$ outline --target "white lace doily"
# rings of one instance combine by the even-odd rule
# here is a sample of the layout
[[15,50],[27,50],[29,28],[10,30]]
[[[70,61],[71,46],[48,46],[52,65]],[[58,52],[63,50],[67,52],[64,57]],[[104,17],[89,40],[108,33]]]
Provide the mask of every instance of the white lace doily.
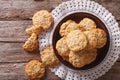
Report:
[[41,51],[47,46],[52,45],[52,40],[53,32],[55,28],[55,27],[60,20],[66,16],[73,13],[78,12],[84,12],[89,13],[99,18],[106,26],[108,30],[110,37],[110,46],[107,55],[101,63],[94,67],[86,70],[73,70],[62,64],[62,63],[58,66],[50,70],[53,72],[61,78],[67,80],[92,80],[96,79],[101,76],[105,74],[112,66],[115,63],[119,56],[120,50],[120,30],[118,26],[118,24],[115,19],[110,12],[103,7],[97,3],[93,1],[87,0],[72,0],[70,1],[64,2],[57,7],[51,12],[53,17],[54,17],[54,24],[52,28],[46,31],[45,31],[39,36],[40,50]]

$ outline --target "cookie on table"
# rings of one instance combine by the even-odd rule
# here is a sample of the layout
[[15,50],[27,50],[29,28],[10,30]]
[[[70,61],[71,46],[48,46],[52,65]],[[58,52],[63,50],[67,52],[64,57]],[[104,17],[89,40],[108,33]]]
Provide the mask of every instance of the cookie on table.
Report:
[[68,47],[66,42],[66,38],[65,37],[61,38],[61,39],[57,41],[56,46],[56,50],[57,48],[58,53],[63,59],[64,60],[68,61],[69,59],[69,55],[70,51]]
[[92,63],[96,58],[97,56],[97,49],[93,49],[89,50],[86,50],[87,55],[85,57],[85,63],[88,64]]
[[91,30],[96,28],[96,24],[92,19],[88,18],[84,18],[84,19],[80,21],[79,25],[85,29],[86,30]]
[[29,37],[31,38],[27,38],[29,39],[23,44],[25,45],[22,46],[24,50],[29,51],[30,51],[30,52],[35,50],[38,49],[39,45],[39,43],[37,39],[37,35],[34,33]]
[[92,31],[84,31],[84,33],[86,36],[88,40],[87,47],[86,45],[85,49],[88,50],[96,48],[97,44],[97,39],[96,34]]
[[32,35],[32,33],[34,33],[38,36],[39,35],[43,32],[43,28],[40,26],[33,26],[25,30],[25,32],[30,35]]
[[82,67],[86,65],[85,59],[86,53],[87,55],[87,52],[83,50],[76,52],[70,51],[69,57],[69,61],[73,66],[77,68],[78,67]]
[[59,60],[57,58],[55,54],[52,46],[45,48],[41,53],[41,59],[43,64],[47,67],[54,67],[58,65],[59,64]]
[[45,68],[42,63],[37,60],[32,60],[26,64],[25,68],[25,72],[28,77],[33,80],[40,79],[44,76],[45,72]]
[[66,38],[67,44],[69,49],[76,52],[81,50],[85,48],[87,45],[88,41],[84,33],[82,32],[80,31],[82,30],[74,30],[72,31],[68,34]]
[[32,21],[33,19],[33,25],[41,26],[44,30],[49,29],[53,23],[54,21],[52,16],[51,13],[50,13],[46,10],[41,10],[37,12],[33,15]]
[[71,20],[67,20],[67,21],[63,23],[60,27],[60,31],[59,32],[61,36],[66,36],[70,31],[75,30],[83,30],[85,28],[81,28],[75,21]]
[[107,41],[107,36],[105,31],[101,29],[97,28],[98,29],[91,30],[96,34],[97,40],[97,44],[96,48],[102,48],[104,45],[105,47],[105,45]]

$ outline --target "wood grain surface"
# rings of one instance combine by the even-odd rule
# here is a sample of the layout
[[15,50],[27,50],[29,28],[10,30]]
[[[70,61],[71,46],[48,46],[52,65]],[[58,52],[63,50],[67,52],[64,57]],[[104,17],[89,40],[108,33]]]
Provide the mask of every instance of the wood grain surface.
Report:
[[[49,11],[53,10],[53,9],[61,3],[69,0],[0,0],[0,80],[29,80],[29,79],[25,74],[24,69],[25,65],[29,60],[34,59],[40,59],[39,51],[37,51],[30,53],[24,51],[21,46],[22,46],[29,36],[24,32],[26,28],[31,27],[32,25],[32,21],[31,19],[34,13],[39,10],[45,9]],[[115,17],[120,25],[120,0],[92,0],[99,3],[102,5],[112,13]],[[98,80],[120,80],[120,57],[118,60],[112,68],[103,76],[97,79]],[[44,78],[44,80],[63,80],[53,74],[50,70],[46,69],[46,74]]]

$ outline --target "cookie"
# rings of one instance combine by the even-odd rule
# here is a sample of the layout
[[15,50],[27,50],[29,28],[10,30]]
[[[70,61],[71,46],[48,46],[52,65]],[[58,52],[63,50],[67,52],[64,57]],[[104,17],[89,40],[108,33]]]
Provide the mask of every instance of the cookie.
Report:
[[40,79],[44,76],[45,72],[45,69],[42,63],[37,60],[32,60],[26,64],[25,68],[25,72],[28,77],[33,80],[34,78],[34,80],[39,79]]
[[76,52],[70,51],[69,57],[69,61],[73,66],[78,68],[82,67],[86,65],[85,58],[85,57],[87,53],[83,50],[80,50],[82,51]]
[[45,48],[41,53],[41,59],[43,63],[46,67],[54,67],[58,65],[59,63],[59,61],[55,55],[54,51],[52,46]]
[[24,44],[23,46],[22,46],[24,50],[29,51],[30,51],[30,52],[35,50],[38,49],[39,43],[37,39],[37,37],[35,33],[33,33],[29,39],[28,37],[28,39]]
[[56,46],[56,50],[57,48],[58,53],[63,59],[64,60],[68,61],[69,57],[69,55],[70,51],[67,45],[65,37],[61,38],[61,39],[57,41]]
[[96,59],[97,55],[97,49],[93,49],[89,50],[86,50],[86,54],[87,53],[85,57],[85,61],[84,59],[85,63],[86,64],[90,64],[91,63]]
[[105,47],[105,45],[107,41],[107,36],[105,31],[101,29],[97,28],[98,29],[91,30],[96,34],[97,40],[97,44],[96,48],[102,48],[104,45]]
[[60,27],[60,31],[59,32],[61,36],[66,36],[70,31],[75,30],[83,30],[83,28],[78,25],[75,21],[71,20],[67,20],[67,21],[63,23]]
[[82,32],[80,31],[82,30],[74,30],[72,31],[68,34],[66,38],[67,44],[69,49],[76,52],[81,50],[85,48],[87,45],[88,40],[87,39],[84,33]]
[[96,28],[96,24],[92,19],[88,18],[84,18],[84,19],[80,21],[79,25],[85,29],[86,30],[91,30]]
[[43,32],[43,28],[40,26],[33,26],[25,30],[26,33],[30,35],[32,35],[32,33],[34,33],[38,36]]
[[97,44],[97,40],[96,35],[94,32],[90,31],[84,31],[85,36],[86,35],[88,42],[86,47],[84,48],[87,50],[93,49],[96,48]]
[[33,17],[32,20],[33,20],[33,24],[39,26],[40,26],[45,30],[50,28],[54,21],[52,16],[49,12],[45,10],[41,10],[41,11],[36,12]]

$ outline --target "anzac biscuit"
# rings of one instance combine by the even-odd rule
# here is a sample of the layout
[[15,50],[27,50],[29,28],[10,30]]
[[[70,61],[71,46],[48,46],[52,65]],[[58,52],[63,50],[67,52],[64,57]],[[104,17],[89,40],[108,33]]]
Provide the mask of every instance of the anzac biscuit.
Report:
[[45,30],[50,28],[54,21],[52,16],[49,12],[45,10],[40,10],[42,11],[38,11],[38,12],[34,14],[33,18],[32,18],[34,26],[35,25],[40,26]]
[[86,51],[87,55],[85,57],[85,63],[88,64],[92,63],[96,58],[97,56],[97,49],[90,49],[92,50],[88,50]]
[[76,22],[72,20],[69,20],[67,21],[60,26],[60,31],[59,32],[61,36],[66,36],[70,31],[75,30],[83,30],[85,28],[80,27]]
[[84,18],[84,19],[80,21],[79,25],[85,29],[86,30],[91,30],[96,28],[96,24],[92,19],[88,18]]
[[82,50],[78,52],[76,52],[70,51],[69,58],[69,62],[75,67],[82,67],[86,65],[85,61],[85,57],[87,53],[83,50]]
[[43,32],[43,28],[40,26],[33,26],[25,30],[25,32],[30,35],[32,35],[32,33],[34,33],[38,36],[39,35]]
[[45,72],[45,69],[42,63],[37,60],[31,60],[31,61],[27,63],[25,67],[25,71],[28,77],[33,80],[40,79],[44,76]]
[[56,50],[57,48],[58,53],[63,59],[64,60],[68,61],[69,57],[69,55],[70,51],[67,45],[65,37],[61,38],[61,39],[57,41],[56,46]]
[[69,49],[76,52],[81,50],[85,48],[87,46],[87,42],[88,42],[86,37],[84,33],[82,32],[80,31],[82,30],[75,30],[73,31],[72,31],[68,34],[66,38],[67,44]]
[[97,40],[97,44],[96,48],[102,48],[104,45],[105,47],[105,45],[107,41],[107,37],[105,31],[101,29],[97,28],[98,29],[91,30],[96,34]]
[[24,50],[29,51],[30,51],[30,52],[35,50],[38,49],[39,43],[37,39],[37,37],[35,33],[33,33],[29,39],[28,37],[28,39],[23,46],[22,46]]
[[97,44],[97,40],[96,35],[94,32],[90,31],[85,31],[84,33],[86,36],[88,40],[87,46],[85,48],[86,50],[90,50],[91,49],[96,48]]
[[48,67],[54,67],[58,65],[59,63],[59,61],[55,55],[54,51],[52,46],[50,47],[48,47],[44,49],[41,53],[41,59],[44,65]]

